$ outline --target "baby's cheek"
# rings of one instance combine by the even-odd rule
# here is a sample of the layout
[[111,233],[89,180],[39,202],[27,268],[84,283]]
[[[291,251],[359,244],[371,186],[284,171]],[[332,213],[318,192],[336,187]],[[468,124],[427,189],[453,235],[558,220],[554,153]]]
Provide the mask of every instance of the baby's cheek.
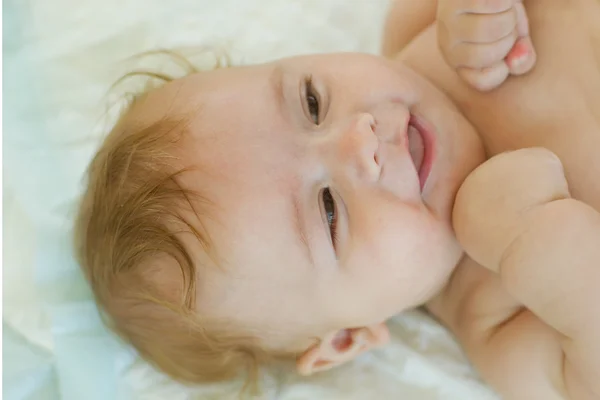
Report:
[[361,289],[372,291],[370,295],[393,302],[397,305],[412,304],[448,276],[456,263],[460,252],[450,228],[434,218],[428,209],[421,204],[412,204],[401,201],[395,196],[389,196],[379,193],[362,194],[361,202],[353,204],[355,213],[349,217],[351,235],[345,260],[345,267]]
[[388,281],[404,281],[415,277],[414,269],[428,258],[430,253],[429,244],[429,233],[415,216],[408,213],[397,214],[389,213],[375,215],[357,231],[352,241],[352,250],[348,257],[352,266],[373,279],[380,279]]

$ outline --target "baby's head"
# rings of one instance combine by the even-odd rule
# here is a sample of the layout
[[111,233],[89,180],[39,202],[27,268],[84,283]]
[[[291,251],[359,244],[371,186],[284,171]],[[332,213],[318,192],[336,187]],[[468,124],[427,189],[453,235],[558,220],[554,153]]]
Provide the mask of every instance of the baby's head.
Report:
[[306,374],[338,365],[373,347],[387,342],[386,319],[403,310],[420,305],[436,294],[446,282],[462,253],[451,229],[451,211],[457,188],[482,158],[482,148],[473,129],[444,95],[408,68],[379,57],[351,54],[296,57],[256,66],[230,68],[193,74],[138,96],[108,136],[91,164],[88,184],[77,225],[77,245],[80,261],[102,309],[109,315],[112,326],[148,360],[178,379],[195,382],[225,379],[244,369],[255,371],[258,364],[270,357],[295,357],[299,372]]

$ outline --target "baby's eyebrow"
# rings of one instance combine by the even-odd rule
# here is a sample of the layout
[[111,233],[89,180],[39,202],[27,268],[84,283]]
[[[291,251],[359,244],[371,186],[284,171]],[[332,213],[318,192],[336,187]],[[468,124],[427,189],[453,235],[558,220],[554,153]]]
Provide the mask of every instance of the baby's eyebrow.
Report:
[[311,247],[308,242],[305,225],[303,222],[303,217],[302,206],[300,202],[296,191],[292,191],[292,197],[291,195],[293,210],[293,229],[296,236],[298,240],[301,244],[304,251],[311,265],[314,266],[314,260],[312,252]]

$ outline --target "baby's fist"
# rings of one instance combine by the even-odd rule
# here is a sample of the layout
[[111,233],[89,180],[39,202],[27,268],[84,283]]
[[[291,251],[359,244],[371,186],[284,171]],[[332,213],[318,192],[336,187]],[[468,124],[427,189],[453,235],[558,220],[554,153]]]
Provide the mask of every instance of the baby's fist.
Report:
[[521,0],[438,0],[437,21],[438,42],[443,55],[448,63],[457,70],[458,75],[471,86],[482,91],[494,89],[504,82],[509,75],[521,75],[531,70],[535,64],[536,56],[529,34],[528,18]]
[[555,154],[545,148],[524,148],[496,155],[477,167],[466,179],[461,186],[456,197],[453,212],[453,224],[457,238],[467,253],[480,264],[497,272],[506,250],[515,239],[523,230],[531,228],[531,216],[540,207],[557,200],[571,198],[562,163]]

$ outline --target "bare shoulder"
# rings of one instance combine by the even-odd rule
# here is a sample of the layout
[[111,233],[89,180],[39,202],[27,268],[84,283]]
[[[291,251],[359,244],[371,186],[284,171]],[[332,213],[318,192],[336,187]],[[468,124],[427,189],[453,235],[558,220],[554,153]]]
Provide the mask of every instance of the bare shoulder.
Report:
[[391,0],[389,10],[384,29],[382,44],[382,54],[386,57],[392,58],[396,55],[409,43],[425,29],[435,21],[436,11],[438,0],[422,0],[418,2],[411,0]]

